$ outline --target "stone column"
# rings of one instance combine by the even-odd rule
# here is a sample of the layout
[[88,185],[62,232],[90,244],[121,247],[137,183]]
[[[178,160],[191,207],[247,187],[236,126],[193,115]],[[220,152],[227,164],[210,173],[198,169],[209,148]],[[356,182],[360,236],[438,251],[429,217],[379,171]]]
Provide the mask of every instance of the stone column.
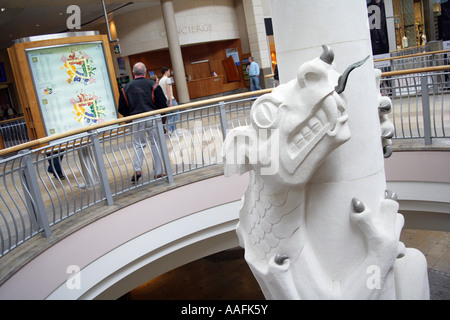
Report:
[[160,0],[167,38],[172,66],[174,74],[174,78],[178,96],[178,103],[186,103],[190,101],[189,94],[185,77],[185,72],[182,54],[178,36],[174,9],[172,0]]
[[384,3],[385,3],[385,7],[386,19],[389,44],[389,50],[392,51],[397,51],[396,35],[394,19],[394,13],[393,0],[385,0]]
[[[324,240],[312,244],[319,259],[332,278],[338,279],[349,272],[348,267],[358,263],[365,254],[365,248],[362,238],[356,236],[359,231],[351,222],[349,218],[352,209],[351,202],[353,198],[358,198],[373,210],[379,210],[381,201],[385,196],[386,183],[382,147],[380,138],[381,134],[373,60],[369,59],[365,64],[350,75],[344,95],[348,103],[347,110],[352,138],[328,156],[326,162],[318,169],[309,186],[309,200],[307,205],[308,217],[307,231]],[[350,65],[372,54],[371,43],[366,1],[356,0],[320,0],[316,1],[304,0],[284,0],[282,6],[279,0],[272,0],[272,17],[279,72],[281,83],[285,83],[296,77],[296,71],[302,63],[318,57],[322,52],[322,44],[328,44],[334,51],[336,68],[341,74]],[[345,253],[338,257],[334,254],[342,243],[350,243]]]
[[266,88],[270,87],[269,82],[265,83],[264,75],[272,73],[272,67],[264,21],[263,7],[260,0],[243,0],[243,4],[250,47],[250,54],[254,57],[260,68],[260,84],[262,88],[266,87]]
[[[427,38],[427,41],[436,41],[436,36],[434,19],[433,4],[434,1],[430,0],[424,0],[423,4],[424,10],[424,16],[425,30]],[[440,49],[435,49],[438,50]]]

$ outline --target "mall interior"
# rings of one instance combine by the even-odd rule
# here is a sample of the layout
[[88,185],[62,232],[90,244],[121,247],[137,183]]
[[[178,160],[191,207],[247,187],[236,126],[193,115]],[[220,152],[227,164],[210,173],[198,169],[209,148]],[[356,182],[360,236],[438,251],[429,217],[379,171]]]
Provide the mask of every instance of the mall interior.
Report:
[[[235,233],[236,217],[228,218],[228,211],[238,212],[247,181],[242,176],[224,179],[222,168],[212,167],[186,173],[169,186],[161,179],[114,199],[114,206],[98,205],[89,209],[90,214],[99,214],[99,218],[70,218],[62,231],[52,226],[52,237],[34,236],[0,256],[0,299],[215,300],[264,300],[265,296],[247,264]],[[21,119],[27,126],[29,140],[45,139],[50,134],[43,120],[37,120],[38,108],[29,107],[34,91],[28,85],[27,60],[21,60],[18,50],[30,43],[82,35],[103,36],[110,77],[113,81],[112,93],[117,99],[119,90],[133,79],[132,66],[139,61],[144,63],[149,77],[155,74],[160,80],[163,66],[171,70],[175,98],[179,105],[250,92],[250,79],[247,68],[251,56],[259,64],[259,82],[263,90],[290,82],[296,69],[288,46],[277,48],[278,41],[288,43],[291,19],[278,26],[274,7],[282,4],[283,0],[137,0],[128,2],[119,0],[0,0],[0,103],[1,107],[0,126],[6,126],[14,120]],[[393,146],[399,157],[388,161],[386,171],[390,179],[413,183],[415,174],[424,178],[411,194],[422,194],[427,182],[439,186],[434,192],[440,193],[437,201],[411,199],[404,202],[406,210],[412,211],[400,237],[407,247],[417,248],[427,258],[431,300],[450,300],[450,256],[449,252],[450,212],[450,171],[449,167],[450,135],[444,133],[442,137],[433,138],[433,145],[394,139]],[[367,0],[367,18],[369,22],[373,60],[382,60],[432,52],[443,53],[447,62],[450,51],[450,0]],[[134,231],[125,237],[117,236],[121,225],[130,224],[138,229],[145,207],[168,215],[148,222],[150,230]],[[68,265],[81,266],[82,284],[89,278],[96,284],[80,293],[67,289]],[[140,241],[156,243],[152,253],[131,248],[133,244],[140,248]],[[443,121],[450,121],[450,99],[443,106]],[[89,251],[82,254],[82,263],[71,259],[68,252]],[[414,175],[402,170],[405,163],[415,163]],[[116,260],[125,260],[134,253],[137,257],[119,267]],[[8,149],[9,145],[0,138],[0,149]],[[427,209],[437,222],[427,222]],[[90,231],[102,234],[101,239],[90,237]],[[325,26],[324,16],[317,12],[316,18]],[[315,30],[305,26],[302,32],[314,34]],[[170,234],[168,242],[157,246],[165,236]],[[1,215],[8,211],[2,201]],[[205,229],[216,234],[207,237]],[[41,280],[35,279],[40,271],[43,275]],[[412,208],[415,200],[421,208]],[[10,155],[0,154],[1,161]],[[276,34],[285,29],[287,34]]]

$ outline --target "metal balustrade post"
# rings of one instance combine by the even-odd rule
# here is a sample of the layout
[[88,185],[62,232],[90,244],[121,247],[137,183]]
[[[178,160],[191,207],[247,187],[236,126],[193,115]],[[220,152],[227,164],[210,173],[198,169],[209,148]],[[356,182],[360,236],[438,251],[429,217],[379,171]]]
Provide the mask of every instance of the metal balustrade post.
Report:
[[424,135],[425,145],[431,145],[432,143],[431,132],[431,122],[430,103],[428,87],[428,77],[426,74],[425,76],[421,76],[421,82],[422,104],[423,117],[424,131]]
[[91,138],[93,142],[93,155],[96,163],[101,185],[105,193],[106,199],[109,206],[113,206],[113,201],[111,189],[109,184],[109,180],[107,175],[106,168],[103,157],[103,155],[97,131],[91,132],[92,134]]
[[172,169],[170,161],[169,152],[167,147],[166,138],[164,131],[161,115],[157,115],[156,118],[156,122],[158,134],[158,138],[160,143],[161,149],[161,153],[165,171],[169,184],[174,182]]
[[51,232],[50,227],[44,203],[40,190],[36,173],[34,169],[34,165],[29,150],[23,150],[18,153],[23,155],[23,162],[25,166],[23,172],[24,184],[28,191],[29,192],[24,192],[26,196],[29,209],[30,220],[32,221],[32,224],[37,224],[37,229],[42,228],[44,232],[44,237],[51,237]]
[[219,103],[220,120],[222,131],[224,141],[227,134],[228,129],[228,125],[224,101],[222,101],[220,102]]
[[93,187],[99,183],[96,178],[94,174],[94,169],[95,171],[94,165],[91,160],[92,151],[91,150],[89,146],[80,146],[80,147],[77,151],[81,166],[81,171],[86,183],[80,185],[81,188],[88,189],[89,187]]

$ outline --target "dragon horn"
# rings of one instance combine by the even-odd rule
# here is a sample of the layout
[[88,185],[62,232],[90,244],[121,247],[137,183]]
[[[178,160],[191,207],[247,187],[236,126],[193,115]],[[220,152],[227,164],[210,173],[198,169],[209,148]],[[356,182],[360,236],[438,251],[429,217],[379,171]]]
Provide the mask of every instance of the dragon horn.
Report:
[[347,68],[343,74],[339,77],[338,84],[335,88],[335,91],[339,94],[341,94],[345,89],[346,85],[349,75],[354,69],[359,67],[363,65],[368,59],[370,56],[370,55],[368,56],[362,60],[351,65]]
[[331,65],[334,59],[334,53],[332,49],[328,46],[324,44],[323,46],[322,44],[323,51],[322,56],[321,54],[320,59],[326,63],[330,64]]

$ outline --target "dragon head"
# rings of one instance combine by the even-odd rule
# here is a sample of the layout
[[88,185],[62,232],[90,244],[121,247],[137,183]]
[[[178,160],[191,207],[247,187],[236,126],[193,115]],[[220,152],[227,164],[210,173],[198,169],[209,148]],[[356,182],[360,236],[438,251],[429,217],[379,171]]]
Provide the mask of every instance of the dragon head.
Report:
[[322,56],[301,65],[297,72],[297,77],[286,84],[276,88],[269,94],[264,95],[258,98],[253,105],[250,113],[251,125],[234,129],[227,136],[224,147],[225,165],[225,174],[229,175],[254,170],[257,174],[271,176],[278,182],[291,185],[297,185],[306,183],[328,154],[350,139],[351,136],[347,121],[348,117],[345,111],[345,102],[341,95],[345,88],[348,77],[351,71],[365,62],[367,58],[350,66],[342,75],[333,67],[334,53],[329,47],[324,45]]

